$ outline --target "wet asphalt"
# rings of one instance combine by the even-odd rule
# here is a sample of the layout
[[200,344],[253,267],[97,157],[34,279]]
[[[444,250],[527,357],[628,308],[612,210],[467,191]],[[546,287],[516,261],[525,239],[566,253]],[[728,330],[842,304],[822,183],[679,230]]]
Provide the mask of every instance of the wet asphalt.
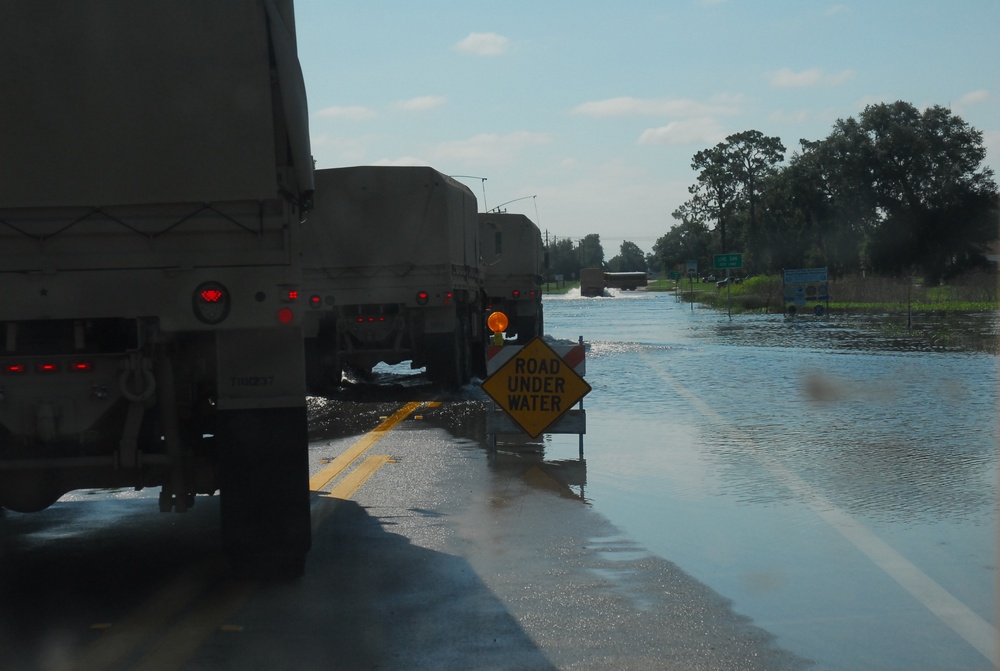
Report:
[[486,400],[474,389],[447,398],[428,387],[355,387],[332,399],[313,399],[312,472],[319,472],[402,406],[402,397],[424,403],[370,445],[353,467],[372,454],[389,456],[347,500],[313,495],[314,542],[302,580],[272,584],[231,580],[219,551],[217,499],[204,498],[186,515],[157,513],[154,493],[82,492],[35,516],[5,513],[0,551],[0,669],[577,669],[792,670],[812,668],[810,663],[776,647],[772,636],[732,610],[729,602],[670,563],[634,543],[589,506],[581,494],[586,482],[586,461],[546,461],[537,444],[507,439],[493,453],[485,437]]

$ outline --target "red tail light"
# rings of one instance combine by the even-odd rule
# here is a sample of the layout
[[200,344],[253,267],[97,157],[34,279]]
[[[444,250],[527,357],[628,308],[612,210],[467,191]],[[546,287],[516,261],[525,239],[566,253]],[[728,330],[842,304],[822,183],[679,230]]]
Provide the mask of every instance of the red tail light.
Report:
[[419,291],[416,296],[416,301],[418,305],[426,305],[429,300],[429,296],[428,292],[424,291]]
[[295,317],[294,313],[291,309],[286,307],[279,310],[277,315],[278,321],[282,324],[289,324],[293,322]]
[[207,304],[218,303],[224,298],[223,292],[218,289],[212,288],[207,288],[202,291],[200,295],[201,300]]
[[27,366],[24,364],[5,364],[2,369],[4,374],[12,375],[25,374],[27,371]]
[[69,366],[69,370],[72,372],[89,372],[93,371],[94,367],[94,363],[91,361],[72,361]]
[[55,373],[59,371],[61,366],[56,362],[38,362],[36,365],[36,372],[41,373]]
[[227,289],[219,283],[210,281],[199,285],[195,290],[193,296],[193,310],[197,319],[204,323],[212,325],[221,323],[228,315],[230,307],[230,295]]
[[518,290],[513,290],[512,293],[512,297],[515,299],[519,299],[520,297],[520,291]]

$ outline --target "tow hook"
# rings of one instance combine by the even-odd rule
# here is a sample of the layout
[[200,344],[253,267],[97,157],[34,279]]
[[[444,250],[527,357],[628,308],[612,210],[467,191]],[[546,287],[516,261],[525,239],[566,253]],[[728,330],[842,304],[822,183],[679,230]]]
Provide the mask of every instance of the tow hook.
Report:
[[[142,357],[139,353],[134,352],[130,354],[128,362],[123,364],[123,370],[119,378],[120,389],[124,398],[130,402],[146,404],[154,396],[156,389],[156,381],[151,369],[151,362],[146,358]],[[136,390],[130,389],[130,377],[135,386]]]

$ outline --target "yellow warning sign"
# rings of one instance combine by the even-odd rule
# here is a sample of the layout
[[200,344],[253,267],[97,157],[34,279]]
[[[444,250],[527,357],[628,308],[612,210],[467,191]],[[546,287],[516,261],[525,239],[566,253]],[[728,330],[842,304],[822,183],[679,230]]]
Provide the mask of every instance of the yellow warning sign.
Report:
[[482,383],[482,389],[527,433],[534,439],[591,391],[592,387],[543,340],[537,336]]

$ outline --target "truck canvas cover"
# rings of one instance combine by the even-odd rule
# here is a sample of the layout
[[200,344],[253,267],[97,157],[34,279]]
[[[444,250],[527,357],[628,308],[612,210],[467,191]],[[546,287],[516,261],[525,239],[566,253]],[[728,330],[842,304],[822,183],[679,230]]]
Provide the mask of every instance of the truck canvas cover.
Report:
[[[283,20],[271,0],[171,0],[167,2],[137,2],[133,0],[52,1],[6,3],[0,30],[0,91],[19,93],[0,95],[0,119],[5,120],[0,139],[0,208],[117,205],[263,199],[276,197],[273,96],[269,95],[270,62],[294,57],[294,39],[284,28]],[[231,86],[231,81],[261,81],[261,85]],[[266,31],[270,30],[276,44],[269,54]],[[135,55],[127,60],[115,57],[123,52]],[[282,82],[282,96],[293,95]],[[51,21],[53,11],[62,15],[61,20]],[[81,128],[96,129],[92,133],[79,134]]]

